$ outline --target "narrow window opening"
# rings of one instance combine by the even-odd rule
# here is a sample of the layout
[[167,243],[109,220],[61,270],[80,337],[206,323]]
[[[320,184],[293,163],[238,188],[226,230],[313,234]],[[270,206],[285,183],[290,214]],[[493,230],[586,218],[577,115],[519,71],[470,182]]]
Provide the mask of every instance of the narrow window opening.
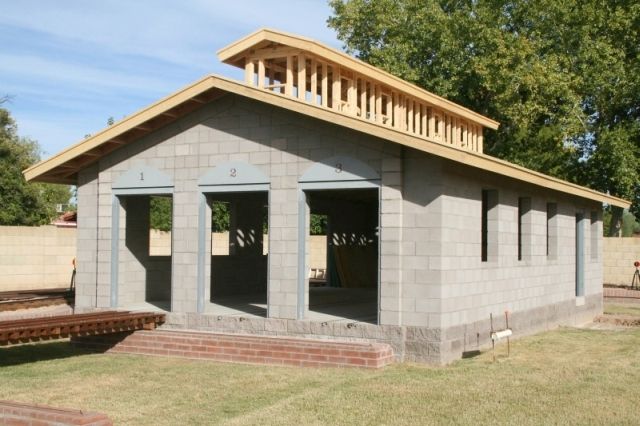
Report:
[[590,246],[591,252],[591,260],[598,260],[599,248],[599,243],[600,239],[599,238],[600,234],[598,224],[598,211],[592,211],[590,217],[590,224],[591,242]]
[[555,260],[557,255],[557,203],[547,203],[546,238],[546,255],[549,260]]
[[492,261],[497,260],[498,252],[498,192],[495,190],[482,190],[481,215],[481,258],[482,262]]
[[484,263],[488,260],[488,190],[482,190],[482,208],[481,243],[481,258]]
[[576,268],[575,277],[576,281],[575,292],[576,297],[580,297],[584,296],[584,276],[585,272],[584,265],[584,228],[583,224],[584,220],[584,215],[581,213],[576,214],[575,233],[575,257],[576,255],[575,264]]
[[531,228],[532,223],[531,210],[531,199],[527,197],[520,197],[518,200],[518,261],[529,260],[531,256]]

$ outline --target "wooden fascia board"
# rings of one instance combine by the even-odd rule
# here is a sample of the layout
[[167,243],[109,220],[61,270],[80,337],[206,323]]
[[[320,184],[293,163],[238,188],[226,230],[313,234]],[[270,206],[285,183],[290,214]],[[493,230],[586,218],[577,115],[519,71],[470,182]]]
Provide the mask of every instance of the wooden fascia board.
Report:
[[627,208],[632,204],[623,199],[606,194],[556,178],[486,155],[463,150],[436,142],[425,140],[360,118],[348,116],[332,110],[323,108],[273,92],[262,90],[226,79],[216,77],[217,81],[215,85],[220,89],[303,114],[365,133],[434,155],[467,165],[542,187],[620,207]]
[[72,160],[87,152],[95,149],[128,131],[139,127],[148,121],[213,87],[213,81],[209,75],[198,81],[125,118],[121,120],[92,136],[66,149],[50,158],[36,164],[23,171],[26,180],[31,181],[64,163]]
[[305,50],[336,64],[341,65],[390,87],[397,89],[468,120],[494,130],[499,127],[499,122],[484,116],[416,86],[380,69],[355,58],[349,55],[310,39],[269,29],[261,29],[218,51],[218,58],[223,62],[229,63],[234,57],[266,40]]

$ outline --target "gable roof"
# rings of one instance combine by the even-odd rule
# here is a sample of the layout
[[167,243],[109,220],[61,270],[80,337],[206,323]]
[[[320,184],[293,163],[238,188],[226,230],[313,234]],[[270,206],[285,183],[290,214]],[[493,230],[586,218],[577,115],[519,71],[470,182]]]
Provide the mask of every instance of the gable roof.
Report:
[[[625,208],[629,207],[631,203],[625,200],[543,174],[481,153],[463,149],[454,145],[435,141],[410,132],[374,121],[368,117],[346,114],[337,109],[327,108],[301,99],[215,75],[209,75],[139,111],[49,158],[30,167],[23,172],[27,181],[34,181],[69,184],[76,184],[78,172],[111,152],[140,138],[184,116],[205,104],[229,93],[241,96],[341,126],[453,161],[549,189],[599,202]],[[354,66],[403,89],[416,90],[416,95],[433,102],[440,102],[443,108],[455,110],[458,115],[470,113],[473,120],[494,129],[498,123],[412,85],[347,55],[308,39],[268,30],[261,30],[219,51],[219,57],[229,63],[238,60],[247,49],[267,41],[272,42],[274,38],[289,43],[300,43],[299,49],[321,50],[321,54],[327,56],[341,56],[335,60],[349,61],[350,66]]]
[[40,162],[24,171],[25,178],[30,181],[75,184],[79,170],[97,161],[101,156],[137,139],[142,136],[159,128],[202,105],[227,93],[231,93],[358,131],[453,161],[539,186],[584,198],[625,208],[631,206],[628,201],[537,172],[525,168],[484,154],[461,150],[452,146],[430,142],[397,130],[355,117],[345,115],[333,110],[320,107],[276,93],[255,88],[223,77],[210,75],[118,122],[96,134],[45,160]]

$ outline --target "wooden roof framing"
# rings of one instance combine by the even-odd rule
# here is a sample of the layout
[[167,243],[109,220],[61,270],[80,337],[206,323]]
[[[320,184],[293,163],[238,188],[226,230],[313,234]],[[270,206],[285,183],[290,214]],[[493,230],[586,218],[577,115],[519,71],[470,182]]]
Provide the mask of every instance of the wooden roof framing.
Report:
[[[82,169],[98,161],[101,157],[150,133],[193,111],[203,105],[229,93],[245,97],[330,123],[348,128],[456,162],[542,187],[595,201],[625,208],[631,206],[628,201],[584,187],[536,172],[476,151],[437,141],[423,135],[409,132],[404,128],[397,128],[368,117],[345,113],[338,108],[332,108],[295,96],[291,96],[278,90],[266,90],[262,87],[235,81],[219,76],[210,75],[133,114],[61,152],[29,168],[23,172],[27,180],[34,181],[71,184],[77,183],[77,173]],[[261,37],[263,33],[258,32],[222,50],[220,54],[227,62],[231,62],[255,41],[250,38]],[[498,124],[476,114],[473,119],[490,127]],[[462,116],[462,107],[453,108],[450,102],[439,98],[447,108],[451,107]],[[319,49],[314,41],[299,38],[306,43],[312,43],[307,48]],[[348,56],[332,50],[337,55]]]
[[233,66],[243,67],[245,71],[245,83],[266,90],[270,90],[314,104],[391,127],[431,141],[451,145],[461,149],[479,152],[483,152],[483,128],[497,129],[497,122],[431,93],[339,51],[309,39],[268,29],[262,29],[220,50],[217,54],[221,60]]

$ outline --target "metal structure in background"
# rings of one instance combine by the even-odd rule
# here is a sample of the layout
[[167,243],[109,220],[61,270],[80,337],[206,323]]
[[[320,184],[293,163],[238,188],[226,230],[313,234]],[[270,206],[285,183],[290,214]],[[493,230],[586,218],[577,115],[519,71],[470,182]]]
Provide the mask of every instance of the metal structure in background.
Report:
[[640,265],[640,261],[635,261],[634,263],[635,269],[636,267],[632,280],[631,285],[631,289],[636,289],[636,290],[640,289],[640,270],[639,272]]

